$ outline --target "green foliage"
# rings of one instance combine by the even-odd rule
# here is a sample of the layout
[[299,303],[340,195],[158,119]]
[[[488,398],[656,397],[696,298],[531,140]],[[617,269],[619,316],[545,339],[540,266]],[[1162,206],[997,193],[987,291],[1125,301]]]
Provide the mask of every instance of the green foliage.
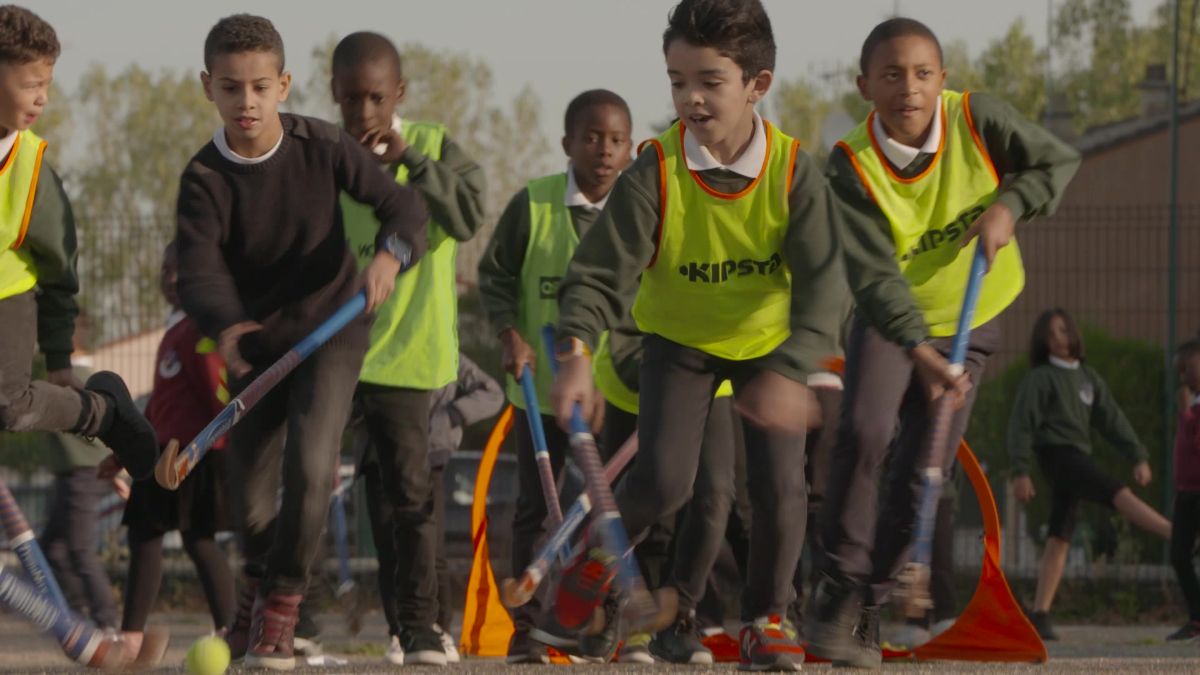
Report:
[[[1132,480],[1132,464],[1112,444],[1093,432],[1093,456],[1101,469],[1129,485],[1136,495],[1161,511],[1165,460],[1162,387],[1164,360],[1162,347],[1141,341],[1115,338],[1098,328],[1084,327],[1082,331],[1088,363],[1108,385],[1150,456],[1149,463],[1156,477],[1147,488],[1137,487]],[[966,439],[981,459],[993,468],[992,475],[1007,476],[1009,462],[1005,437],[1012,402],[1029,367],[1023,358],[980,387]],[[1080,504],[1076,541],[1088,546],[1093,557],[1103,556],[1117,562],[1161,562],[1162,542],[1137,529],[1116,527],[1112,510],[1089,504]],[[1034,475],[1037,497],[1026,507],[1032,536],[1039,541],[1050,510],[1050,488],[1035,468]]]

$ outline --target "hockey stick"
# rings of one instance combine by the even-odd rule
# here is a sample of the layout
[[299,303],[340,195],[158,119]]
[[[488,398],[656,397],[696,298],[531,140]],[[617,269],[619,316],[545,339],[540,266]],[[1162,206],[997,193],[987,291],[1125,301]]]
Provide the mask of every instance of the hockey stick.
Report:
[[[925,468],[921,472],[921,485],[912,559],[905,567],[899,578],[900,586],[897,590],[897,598],[904,604],[906,616],[920,619],[932,606],[928,589],[937,506],[943,487],[944,477],[942,468],[947,450],[948,437],[955,410],[953,398],[946,392],[936,402],[929,435],[930,444]],[[952,373],[957,376],[964,372],[964,366],[974,314],[987,264],[983,243],[977,243],[949,360]]]
[[[626,614],[635,630],[654,630],[671,619],[650,593],[632,555],[625,555],[632,549],[611,489],[606,480],[595,440],[583,418],[581,408],[577,402],[573,406],[570,424],[570,445],[577,465],[584,476],[587,494],[592,506],[592,526],[598,534],[601,546],[617,560],[616,581],[626,597]],[[548,354],[555,354],[553,326],[543,328],[543,340]],[[550,361],[557,373],[557,362],[553,357]],[[603,629],[593,625],[593,632]]]
[[216,441],[232,428],[259,400],[313,352],[355,318],[362,314],[366,306],[366,291],[360,291],[316,329],[280,358],[252,382],[235,398],[182,450],[173,439],[163,451],[155,468],[155,479],[164,488],[174,491],[191,472]]
[[65,654],[75,662],[91,667],[114,670],[122,666],[123,654],[120,642],[109,639],[105,633],[77,615],[64,608],[56,606],[49,598],[39,593],[37,589],[0,563],[0,604],[23,617],[43,632],[51,633],[59,643]]
[[[532,370],[526,365],[521,372],[520,381],[526,408],[526,414],[534,446],[535,456],[551,529],[557,528],[563,523],[563,517],[542,421]],[[553,351],[549,357],[553,360]]]
[[[592,508],[586,492],[578,497],[568,510],[562,522],[553,532],[518,579],[509,578],[501,582],[501,597],[504,605],[511,608],[524,605],[529,601],[555,561],[563,558],[570,550],[572,538]],[[638,440],[635,432],[622,446],[604,468],[604,479],[610,484],[638,452]]]
[[38,592],[47,598],[53,605],[61,610],[68,610],[68,605],[34,534],[6,483],[0,479],[0,520],[9,543],[26,573],[32,580]]

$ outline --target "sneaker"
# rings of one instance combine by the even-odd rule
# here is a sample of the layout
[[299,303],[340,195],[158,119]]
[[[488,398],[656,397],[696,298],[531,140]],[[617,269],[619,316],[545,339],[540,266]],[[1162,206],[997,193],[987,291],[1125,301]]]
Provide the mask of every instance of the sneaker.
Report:
[[[557,622],[554,611],[546,611],[540,623],[529,630],[529,637],[533,642],[553,649],[565,656],[574,664],[594,663],[605,663],[610,659],[617,646],[617,636],[611,633],[607,634],[603,630],[595,636],[586,636],[577,631],[566,629]],[[605,628],[609,628],[610,624],[606,624]]]
[[799,671],[805,659],[805,649],[785,632],[783,619],[777,615],[760,617],[742,627],[739,638],[740,650],[739,670],[760,671]]
[[925,627],[921,622],[909,620],[904,623],[891,637],[889,641],[891,644],[908,649],[927,643],[932,637],[931,630]]
[[531,626],[527,623],[518,621],[509,643],[506,660],[507,664],[533,664],[548,665],[550,661],[548,652],[544,644],[531,638]]
[[401,636],[401,644],[404,650],[404,665],[426,665],[443,666],[447,665],[446,653],[442,644],[440,632],[434,630],[432,626],[420,626],[409,628],[405,628]]
[[299,594],[289,594],[273,591],[265,598],[260,595],[256,598],[251,620],[249,645],[245,658],[245,667],[250,668],[263,668],[275,670],[290,670],[295,669],[294,632],[299,613],[299,606],[303,596]]
[[302,602],[294,632],[293,646],[295,654],[302,657],[320,656],[324,653],[320,640],[320,630],[312,615],[308,605]]
[[715,663],[712,651],[704,646],[696,624],[694,612],[690,612],[679,617],[673,625],[657,633],[649,645],[649,652],[658,658],[671,663],[701,665]]
[[650,633],[635,633],[627,637],[619,650],[617,662],[635,664],[653,664],[655,660],[649,647],[652,639]]
[[1200,620],[1192,620],[1185,624],[1178,630],[1165,638],[1167,642],[1194,641],[1200,639]]
[[237,609],[233,624],[227,631],[224,637],[230,648],[231,660],[237,660],[244,657],[247,650],[252,613],[260,580],[252,577],[244,577],[237,600]]
[[1027,614],[1027,617],[1043,641],[1057,641],[1059,637],[1054,629],[1048,612],[1034,611]]
[[860,596],[859,588],[850,580],[836,578],[827,574],[821,574],[816,587],[811,595],[809,606],[804,613],[805,617],[804,633],[808,641],[808,650],[816,656],[832,661],[844,660],[852,647],[852,635],[859,618]]
[[610,663],[616,655],[620,644],[620,636],[624,632],[622,627],[624,622],[623,615],[624,603],[616,596],[611,594],[604,599],[603,610],[603,617],[604,625],[598,633],[581,635],[578,644],[578,649],[574,653],[568,650],[568,654],[578,656],[586,662],[597,663]]
[[112,449],[120,463],[136,481],[152,475],[159,453],[159,447],[154,429],[138,409],[121,377],[110,371],[101,371],[89,377],[85,385],[85,390],[93,392],[103,399],[105,409],[95,434],[105,445]]
[[853,629],[850,642],[850,648],[844,652],[843,658],[834,661],[834,666],[874,669],[882,668],[882,649],[880,644],[879,623],[879,606],[864,606],[861,610],[858,622]]
[[384,655],[384,660],[388,663],[398,666],[403,666],[405,661],[405,654],[403,646],[401,644],[399,636],[393,634],[390,638],[389,644]]
[[456,640],[438,624],[434,623],[434,630],[439,633],[440,638],[446,658],[448,664],[456,664],[461,662],[461,657],[457,649]]
[[601,547],[591,547],[583,552],[563,569],[561,579],[557,589],[554,614],[558,624],[570,630],[581,630],[593,617],[595,608],[599,607],[608,595],[617,573],[618,558]]

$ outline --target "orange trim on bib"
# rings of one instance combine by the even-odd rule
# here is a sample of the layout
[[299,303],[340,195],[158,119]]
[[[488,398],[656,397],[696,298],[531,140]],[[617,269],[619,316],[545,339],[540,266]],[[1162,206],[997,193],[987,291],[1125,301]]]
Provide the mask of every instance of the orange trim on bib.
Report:
[[655,265],[660,249],[664,228],[664,224],[667,207],[667,183],[665,153],[660,141],[656,139],[651,139],[643,143],[643,147],[648,143],[653,145],[657,154],[659,173],[659,195],[660,199],[658,223],[655,235],[655,247],[653,256],[647,265],[647,270]]
[[936,166],[942,155],[945,145],[948,125],[946,116],[945,103],[943,99],[941,106],[941,117],[942,121],[938,149],[927,167],[919,174],[910,178],[904,178],[897,174],[881,148],[874,133],[874,126],[875,110],[870,113],[866,122],[867,133],[873,148],[878,155],[886,171],[891,179],[906,184],[917,182],[922,179]]
[[[38,149],[28,196],[20,228],[14,244],[10,247],[14,250],[18,249],[22,244],[27,232],[32,210],[35,200],[38,181],[40,174],[40,168],[47,143],[42,141]],[[14,155],[17,147],[14,144],[13,153]]]
[[872,201],[879,203],[873,192],[870,182],[849,145],[844,141],[838,141],[834,146],[841,148],[846,155]]
[[[770,159],[771,151],[771,136],[773,127],[769,122],[763,120],[767,150],[764,156],[763,163],[758,174],[751,183],[742,190],[736,193],[726,193],[718,191],[706,184],[698,172],[688,169],[689,173],[698,185],[709,195],[719,199],[734,200],[742,197],[749,193],[757,186],[766,170]],[[685,124],[681,121],[679,122],[680,148],[681,153],[685,155],[684,159],[686,163],[686,152],[684,142]]]
[[799,140],[793,140],[789,150],[789,155],[787,177],[785,185],[785,204],[791,193],[795,170],[796,159],[800,146]]
[[988,150],[975,125],[972,113],[970,107],[970,92],[963,92],[962,104],[966,121],[973,140],[976,146],[986,161],[994,179],[998,186],[1000,181],[998,172]]

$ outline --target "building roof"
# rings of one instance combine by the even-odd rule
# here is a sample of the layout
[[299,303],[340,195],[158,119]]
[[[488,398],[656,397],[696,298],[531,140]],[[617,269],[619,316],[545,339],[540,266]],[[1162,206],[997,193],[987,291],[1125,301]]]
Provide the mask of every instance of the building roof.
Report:
[[[1164,115],[1150,118],[1140,116],[1090,128],[1081,136],[1072,144],[1085,156],[1106,150],[1124,143],[1166,130],[1168,126],[1168,117]],[[1181,124],[1200,117],[1200,100],[1186,103],[1180,106],[1179,119]]]

